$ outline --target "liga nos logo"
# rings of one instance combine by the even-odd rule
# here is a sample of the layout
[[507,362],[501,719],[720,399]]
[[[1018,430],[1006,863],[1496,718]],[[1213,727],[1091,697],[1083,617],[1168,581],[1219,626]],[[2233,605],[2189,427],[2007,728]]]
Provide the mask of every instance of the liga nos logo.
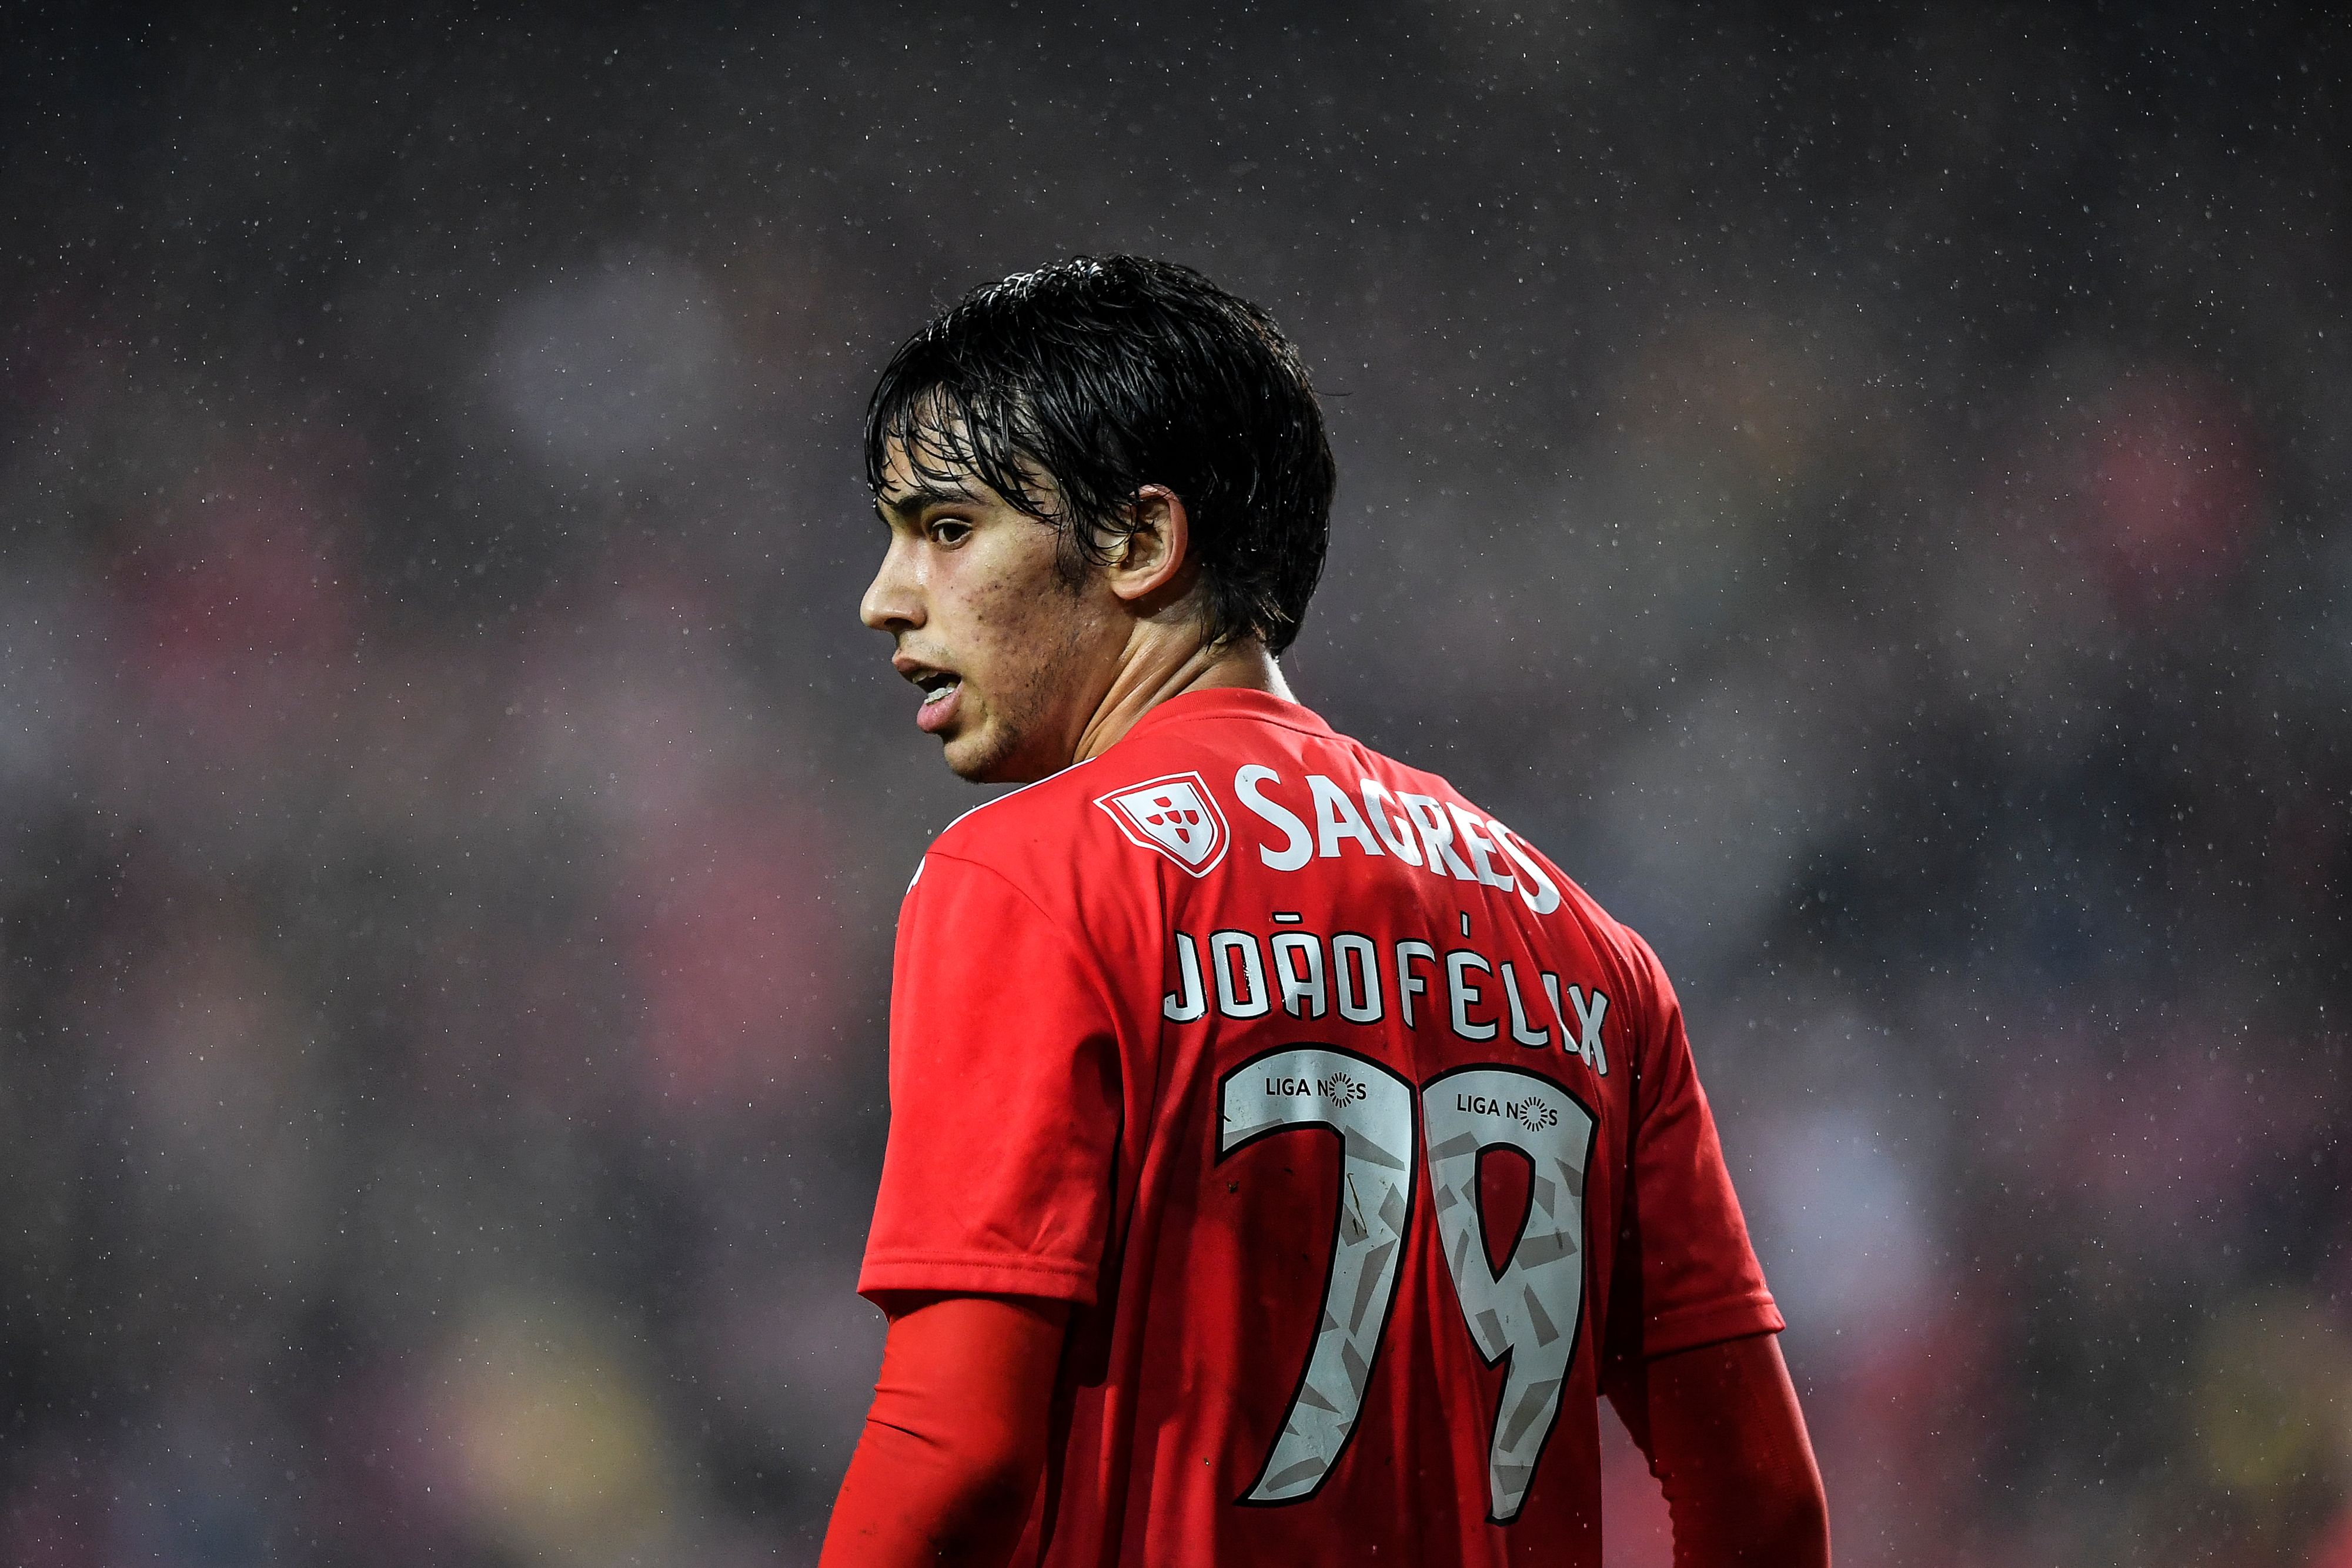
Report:
[[1193,876],[1203,876],[1223,860],[1230,842],[1229,828],[1203,779],[1196,771],[1162,777],[1098,797],[1095,802],[1108,814],[1132,843],[1164,853]]

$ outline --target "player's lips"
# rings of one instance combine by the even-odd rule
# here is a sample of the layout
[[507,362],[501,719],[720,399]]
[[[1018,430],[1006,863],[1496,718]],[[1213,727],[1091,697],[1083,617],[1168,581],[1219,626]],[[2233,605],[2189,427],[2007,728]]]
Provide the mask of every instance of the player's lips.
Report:
[[925,733],[936,733],[952,720],[960,705],[961,680],[948,675],[944,685],[926,689],[926,695],[918,713],[918,725]]
[[936,733],[952,720],[960,705],[961,677],[957,673],[901,659],[894,661],[894,667],[926,694],[918,713],[918,727],[927,733]]

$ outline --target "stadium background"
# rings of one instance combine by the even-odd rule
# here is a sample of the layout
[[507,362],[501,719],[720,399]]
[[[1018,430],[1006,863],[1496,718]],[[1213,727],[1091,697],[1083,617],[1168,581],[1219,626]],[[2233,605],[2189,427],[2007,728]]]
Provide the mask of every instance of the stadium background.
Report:
[[[924,841],[976,797],[947,776],[854,606],[878,546],[856,469],[860,403],[888,349],[964,286],[1076,250],[1139,249],[1194,263],[1274,309],[1318,371],[1343,470],[1331,570],[1290,670],[1303,697],[1379,747],[1451,774],[1653,937],[1679,978],[1817,1437],[1846,1564],[2352,1562],[2352,1272],[2347,1010],[2352,1008],[2352,615],[2345,26],[2262,7],[1964,7],[1733,22],[1706,11],[1582,4],[1548,14],[1436,0],[1349,11],[835,8],[827,16],[600,7],[535,22],[446,6],[393,22],[278,6],[205,21],[131,6],[10,15],[0,169],[0,1559],[30,1564],[809,1562],[877,1361],[879,1322],[850,1291],[883,1135],[884,995],[894,905]],[[1656,1502],[1617,1443],[1612,1563],[1663,1563]]]

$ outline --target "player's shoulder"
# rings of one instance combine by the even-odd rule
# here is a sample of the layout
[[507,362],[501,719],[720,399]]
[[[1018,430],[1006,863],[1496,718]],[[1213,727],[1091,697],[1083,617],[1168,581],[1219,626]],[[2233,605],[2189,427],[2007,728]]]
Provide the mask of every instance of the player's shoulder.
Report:
[[1547,851],[1540,834],[1529,837],[1467,795],[1444,774],[1408,764],[1359,746],[1359,753],[1377,765],[1402,800],[1405,788],[1414,790],[1416,800],[1432,798],[1462,807],[1527,871],[1538,873],[1529,906],[1545,918],[1573,924],[1626,990],[1652,1000],[1664,986],[1664,971],[1654,950],[1637,932],[1615,917]]
[[1034,862],[1042,851],[1066,850],[1072,838],[1083,826],[1083,819],[1073,812],[1071,806],[1093,773],[1090,761],[1001,794],[962,813],[932,840],[925,859],[944,857],[1012,872]]

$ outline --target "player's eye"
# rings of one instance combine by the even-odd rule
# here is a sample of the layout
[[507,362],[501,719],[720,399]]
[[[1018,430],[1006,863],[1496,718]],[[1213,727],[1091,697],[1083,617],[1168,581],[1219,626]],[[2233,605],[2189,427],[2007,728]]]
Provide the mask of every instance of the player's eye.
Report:
[[969,524],[961,519],[950,517],[944,517],[932,521],[926,530],[934,543],[952,547],[970,536],[971,529]]

